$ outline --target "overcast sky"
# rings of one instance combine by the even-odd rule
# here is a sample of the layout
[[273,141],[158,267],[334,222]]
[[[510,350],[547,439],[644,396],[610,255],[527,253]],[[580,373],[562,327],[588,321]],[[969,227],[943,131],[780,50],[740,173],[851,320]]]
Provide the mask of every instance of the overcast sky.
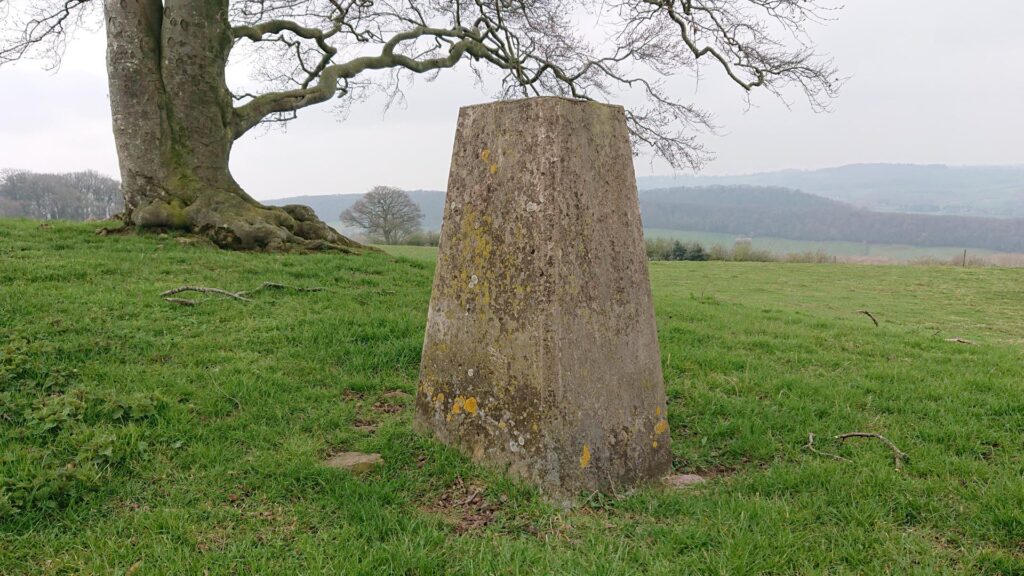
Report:
[[[820,50],[833,56],[848,82],[829,114],[816,114],[793,93],[790,107],[767,94],[755,94],[749,110],[738,87],[714,78],[710,68],[699,85],[680,82],[684,95],[713,113],[722,130],[703,139],[717,157],[704,168],[703,174],[731,174],[789,168],[806,169],[862,162],[1024,165],[1024,32],[1024,3],[1019,0],[853,0],[829,24],[811,31]],[[237,180],[258,199],[310,194],[362,192],[379,183],[414,188],[444,189],[458,108],[488,99],[464,72],[451,71],[432,83],[418,82],[408,91],[407,105],[384,114],[380,102],[357,105],[342,122],[328,104],[306,112],[284,132],[255,129],[235,145],[232,166]],[[0,167],[53,171],[92,169],[116,176],[117,164],[110,124],[102,35],[85,33],[72,43],[59,73],[44,72],[36,61],[0,69]],[[635,162],[639,175],[672,173],[665,165],[642,157]]]

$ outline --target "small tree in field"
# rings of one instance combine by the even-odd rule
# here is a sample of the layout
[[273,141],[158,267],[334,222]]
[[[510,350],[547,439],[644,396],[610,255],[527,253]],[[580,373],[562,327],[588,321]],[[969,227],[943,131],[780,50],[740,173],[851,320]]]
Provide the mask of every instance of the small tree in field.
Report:
[[377,186],[372,189],[351,207],[343,212],[340,217],[343,224],[363,230],[368,238],[388,244],[397,244],[418,230],[423,219],[423,215],[418,205],[414,203],[407,193],[397,188],[385,186]]
[[706,261],[709,257],[703,246],[698,242],[690,242],[685,245],[686,253],[685,260],[694,261]]
[[671,260],[681,261],[683,260],[687,260],[687,249],[685,245],[680,241],[676,239],[673,244],[671,252]]

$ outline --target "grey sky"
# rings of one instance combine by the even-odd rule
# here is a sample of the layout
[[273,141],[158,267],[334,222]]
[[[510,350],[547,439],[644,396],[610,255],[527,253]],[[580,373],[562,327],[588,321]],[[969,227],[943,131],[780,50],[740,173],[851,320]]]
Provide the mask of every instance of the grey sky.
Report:
[[[859,162],[978,164],[1024,164],[1024,77],[1018,72],[1024,59],[1024,3],[1017,0],[981,0],[970,4],[951,0],[854,0],[836,15],[836,20],[811,32],[821,51],[833,55],[843,74],[851,77],[830,114],[814,114],[795,92],[790,98],[791,108],[767,94],[755,94],[749,110],[739,88],[722,80],[709,68],[699,84],[683,78],[677,84],[692,100],[715,114],[721,134],[704,136],[704,142],[718,157],[703,170],[707,174],[725,174],[789,168],[812,168]],[[383,114],[381,102],[359,103],[342,123],[327,104],[306,112],[284,132],[255,130],[236,144],[232,165],[237,179],[255,197],[264,199],[294,195],[361,192],[376,184],[444,189],[458,106],[488,99],[465,72],[453,71],[430,83],[419,80],[407,92],[407,105]],[[116,176],[117,167],[109,117],[102,34],[81,33],[70,47],[61,71],[54,76],[32,61],[0,69],[0,166],[46,171],[94,169]],[[671,172],[666,165],[641,157],[635,162],[639,175]]]

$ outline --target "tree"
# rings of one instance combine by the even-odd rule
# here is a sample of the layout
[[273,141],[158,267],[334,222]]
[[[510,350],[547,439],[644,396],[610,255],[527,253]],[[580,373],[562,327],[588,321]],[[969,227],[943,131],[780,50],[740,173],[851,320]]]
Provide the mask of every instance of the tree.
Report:
[[691,242],[686,245],[686,260],[695,261],[707,261],[709,257],[702,244],[695,242]]
[[381,241],[385,244],[397,244],[419,229],[423,215],[418,205],[413,202],[407,193],[397,188],[385,186],[377,186],[372,189],[352,206],[339,215],[343,224],[363,230],[369,239]]
[[[549,94],[581,99],[639,101],[626,112],[634,144],[651,148],[675,166],[698,166],[706,157],[693,132],[713,128],[709,115],[698,107],[676,99],[663,82],[679,71],[701,72],[706,62],[748,92],[758,87],[779,95],[788,84],[800,88],[815,108],[824,108],[837,89],[834,67],[799,40],[806,23],[819,17],[819,0],[616,0],[598,5],[579,0],[31,0],[10,0],[1,12],[0,64],[40,55],[57,65],[70,29],[93,16],[102,3],[111,109],[125,202],[124,222],[140,227],[175,228],[208,234],[221,247],[277,249],[289,246],[356,247],[301,206],[267,207],[253,200],[230,175],[229,160],[233,142],[261,123],[290,121],[301,109],[342,96],[350,104],[376,89],[393,96],[400,94],[400,81],[410,75],[436,73],[465,61],[482,77],[491,69],[501,77],[498,97]],[[231,91],[224,70],[235,51],[254,55],[261,87]],[[586,34],[609,39],[591,43]]]
[[112,217],[123,209],[123,199],[118,181],[91,170],[80,172],[76,172],[63,175],[72,189],[76,191],[81,199],[83,212],[80,217],[86,220],[99,220],[108,219]]
[[671,260],[682,261],[687,259],[687,249],[681,241],[675,240],[672,246],[670,257]]

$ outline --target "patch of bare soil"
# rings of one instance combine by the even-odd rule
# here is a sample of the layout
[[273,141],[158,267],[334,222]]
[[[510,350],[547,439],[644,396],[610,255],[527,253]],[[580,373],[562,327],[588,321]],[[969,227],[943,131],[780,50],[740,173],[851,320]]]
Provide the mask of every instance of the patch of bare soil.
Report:
[[457,534],[461,534],[482,529],[492,523],[500,506],[488,500],[484,495],[486,488],[475,484],[466,484],[458,477],[456,483],[442,493],[435,502],[421,508],[426,512],[440,516],[452,526],[453,531]]
[[372,405],[373,410],[377,412],[382,413],[392,414],[397,413],[403,410],[403,406],[397,404],[393,404],[385,402],[378,402]]
[[375,432],[378,426],[377,424],[370,420],[361,418],[356,418],[353,423],[353,427],[358,430],[363,432],[370,433]]

